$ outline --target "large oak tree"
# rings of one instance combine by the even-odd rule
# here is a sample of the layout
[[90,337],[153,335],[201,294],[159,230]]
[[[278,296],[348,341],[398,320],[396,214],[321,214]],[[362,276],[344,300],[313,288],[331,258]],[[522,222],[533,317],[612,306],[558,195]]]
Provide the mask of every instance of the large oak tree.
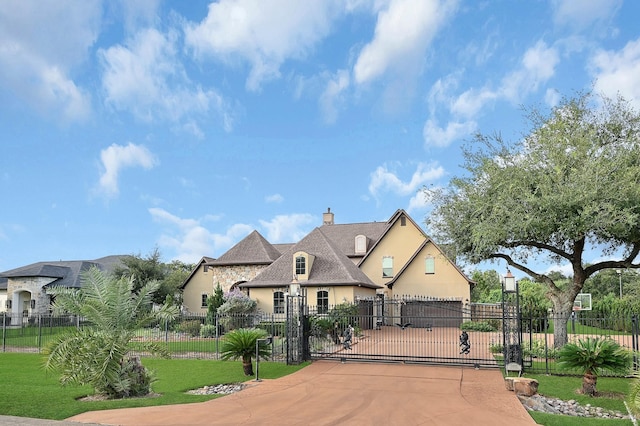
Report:
[[[521,271],[547,286],[547,295],[553,303],[556,322],[554,330],[555,346],[560,347],[567,342],[566,324],[572,310],[574,300],[589,276],[608,268],[639,268],[638,257],[640,250],[640,116],[624,98],[611,99],[589,93],[566,99],[546,114],[535,108],[525,114],[532,128],[518,142],[508,143],[499,134],[489,135],[478,134],[464,150],[466,174],[451,180],[448,187],[439,189],[424,189],[435,207],[427,222],[435,237],[454,246],[458,256],[471,263],[489,260],[504,260],[511,267]],[[571,265],[574,276],[569,284],[561,285],[552,276],[533,266],[543,261]],[[597,258],[612,260],[596,261],[585,258],[585,253],[593,249],[599,250]]]

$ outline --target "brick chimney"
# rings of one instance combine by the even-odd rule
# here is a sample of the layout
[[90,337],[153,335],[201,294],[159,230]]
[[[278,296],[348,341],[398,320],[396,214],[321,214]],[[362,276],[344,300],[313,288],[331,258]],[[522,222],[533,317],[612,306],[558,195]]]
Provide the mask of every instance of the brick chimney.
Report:
[[335,214],[331,213],[330,208],[328,208],[327,212],[323,213],[323,225],[333,225],[334,223],[334,215]]

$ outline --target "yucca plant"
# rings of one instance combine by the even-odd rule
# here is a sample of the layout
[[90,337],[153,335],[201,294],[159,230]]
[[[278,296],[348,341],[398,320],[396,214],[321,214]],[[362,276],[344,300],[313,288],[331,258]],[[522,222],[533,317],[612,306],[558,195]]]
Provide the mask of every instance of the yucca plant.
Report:
[[[165,305],[159,310],[151,310],[151,299],[154,292],[160,286],[159,282],[150,282],[143,286],[135,294],[133,278],[117,278],[104,274],[96,268],[92,268],[82,275],[82,285],[81,289],[57,288],[50,289],[50,293],[55,294],[54,310],[78,315],[90,324],[64,334],[47,346],[44,352],[48,357],[45,364],[47,370],[59,372],[62,384],[87,384],[93,386],[96,393],[112,398],[140,396],[148,394],[154,376],[142,365],[137,357],[130,356],[132,341],[138,329],[158,320],[168,321],[178,315],[177,307]],[[139,342],[137,348],[161,356],[170,357],[166,347],[154,342]]]
[[597,376],[606,370],[616,373],[625,373],[629,371],[631,356],[628,350],[622,347],[614,340],[607,338],[593,338],[587,337],[585,340],[579,339],[577,343],[568,343],[561,348],[558,353],[559,358],[558,367],[561,369],[571,369],[576,370],[583,374],[582,389],[582,393],[588,395],[593,396],[597,396]]
[[[242,361],[243,370],[245,375],[250,376],[254,374],[253,371],[252,360],[256,354],[256,343],[258,339],[262,339],[267,337],[266,331],[256,328],[239,328],[224,335],[224,340],[221,347],[221,359],[226,360],[236,360],[240,358]],[[270,353],[270,347],[265,343],[260,343],[258,347],[258,356],[262,358],[267,358]]]

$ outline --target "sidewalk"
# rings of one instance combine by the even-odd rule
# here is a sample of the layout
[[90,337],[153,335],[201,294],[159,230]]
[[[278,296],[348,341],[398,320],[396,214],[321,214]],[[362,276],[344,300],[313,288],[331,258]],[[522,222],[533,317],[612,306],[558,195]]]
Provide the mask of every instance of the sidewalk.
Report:
[[319,361],[291,375],[275,380],[249,381],[247,388],[240,392],[203,403],[87,412],[73,417],[67,421],[116,425],[343,425],[433,425],[452,426],[461,425],[528,426],[536,424],[514,394],[506,390],[500,370],[475,370],[469,367],[438,367],[421,365],[350,363]]

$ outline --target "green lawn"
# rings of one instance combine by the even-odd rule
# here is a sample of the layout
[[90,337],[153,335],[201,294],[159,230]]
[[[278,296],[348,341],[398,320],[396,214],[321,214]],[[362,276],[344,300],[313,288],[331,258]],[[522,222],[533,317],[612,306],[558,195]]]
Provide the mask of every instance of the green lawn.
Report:
[[[611,336],[616,335],[629,335],[630,333],[599,327],[591,325],[586,325],[590,322],[594,324],[602,321],[597,321],[588,319],[584,319],[573,323],[570,319],[567,324],[567,332],[570,334],[582,335],[580,334],[589,335]],[[554,321],[550,319],[548,328],[546,331],[547,334],[554,334]],[[581,324],[582,320],[586,324]]]
[[[628,392],[631,379],[603,377],[598,378],[597,387],[599,392],[610,395],[612,397],[598,397],[594,398],[579,394],[575,391],[581,387],[582,377],[556,376],[537,374],[529,374],[525,376],[539,380],[539,394],[566,400],[574,400],[583,405],[589,404],[611,410],[619,411],[623,413],[627,412],[624,403],[624,396]],[[631,420],[622,420],[587,418],[531,412],[531,415],[538,424],[550,426],[567,426],[578,425],[583,426],[632,425]]]
[[[243,375],[241,362],[186,359],[166,359],[144,358],[142,363],[156,372],[157,381],[153,386],[153,391],[162,395],[156,398],[145,398],[122,400],[83,402],[77,399],[92,393],[92,389],[88,387],[71,386],[61,387],[56,376],[43,371],[44,356],[37,354],[9,353],[0,353],[0,414],[5,415],[60,420],[83,412],[106,409],[163,405],[206,401],[218,397],[210,395],[187,395],[185,391],[207,385],[243,382],[252,378]],[[260,377],[267,379],[277,378],[295,372],[308,364],[290,366],[280,363],[260,361]]]

